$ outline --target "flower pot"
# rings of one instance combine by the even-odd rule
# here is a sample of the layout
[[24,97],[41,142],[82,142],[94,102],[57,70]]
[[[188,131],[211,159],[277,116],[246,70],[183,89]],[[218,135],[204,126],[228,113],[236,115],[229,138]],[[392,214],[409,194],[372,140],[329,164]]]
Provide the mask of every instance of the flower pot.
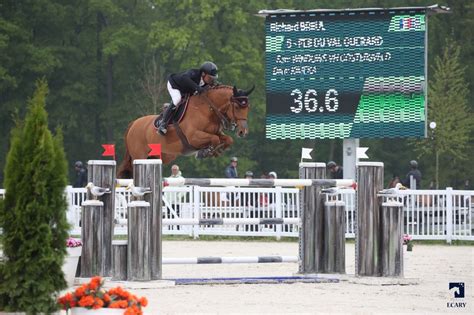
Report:
[[407,246],[407,251],[412,251],[413,249],[413,244],[412,243],[408,243]]
[[67,250],[68,254],[65,259],[62,269],[65,276],[65,278],[69,287],[71,287],[74,285],[74,281],[78,264],[80,256],[81,256],[82,246],[77,246],[79,247],[68,247]]
[[90,309],[79,307],[73,307],[75,308],[71,308],[71,315],[98,315],[102,314],[107,315],[122,315],[125,313],[125,309],[105,308],[94,309]]

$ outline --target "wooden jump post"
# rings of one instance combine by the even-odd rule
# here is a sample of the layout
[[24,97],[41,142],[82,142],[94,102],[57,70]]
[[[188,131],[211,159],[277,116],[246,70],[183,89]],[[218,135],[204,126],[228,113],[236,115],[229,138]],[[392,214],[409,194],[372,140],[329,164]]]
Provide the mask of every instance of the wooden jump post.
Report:
[[403,204],[395,201],[391,201],[382,203],[381,212],[381,220],[382,238],[381,243],[382,253],[382,276],[391,277],[403,277],[404,270],[403,263],[403,223],[404,219],[403,208]]
[[[324,272],[324,266],[322,258],[323,252],[323,239],[324,235],[323,224],[323,203],[320,186],[305,186],[300,194],[300,205],[302,225],[300,232],[299,243],[299,254],[300,258],[299,273],[305,274],[312,273],[320,273]],[[300,163],[299,168],[299,178],[302,180],[326,180],[326,163]]]
[[356,218],[357,222],[356,237],[356,276],[381,276],[381,241],[382,235],[380,215],[380,207],[377,195],[383,188],[383,183],[384,165],[380,162],[359,162],[357,165],[357,180],[358,184],[357,197],[357,205]]
[[82,235],[83,247],[81,257],[81,277],[91,277],[97,275],[108,277],[112,275],[112,241],[114,230],[115,198],[116,166],[116,162],[109,160],[90,160],[88,163],[88,182],[92,182],[96,186],[107,188],[111,191],[99,197],[93,196],[89,191],[87,195],[87,200],[83,203],[82,216]]
[[144,281],[161,279],[162,275],[162,186],[162,161],[157,159],[139,159],[133,161],[134,187],[150,188],[151,192],[143,195],[143,197],[134,197],[142,199],[132,202],[129,206],[129,220],[134,219],[128,226],[128,246],[127,265],[128,279]]

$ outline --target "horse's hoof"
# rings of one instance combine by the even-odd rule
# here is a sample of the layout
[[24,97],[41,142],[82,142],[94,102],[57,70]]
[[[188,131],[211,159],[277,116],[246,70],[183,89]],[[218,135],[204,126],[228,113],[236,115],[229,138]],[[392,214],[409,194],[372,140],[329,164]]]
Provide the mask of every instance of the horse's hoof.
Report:
[[202,159],[206,158],[208,155],[208,154],[207,150],[206,150],[202,149],[204,150],[199,150],[196,154],[195,156],[197,160],[198,158],[199,160]]

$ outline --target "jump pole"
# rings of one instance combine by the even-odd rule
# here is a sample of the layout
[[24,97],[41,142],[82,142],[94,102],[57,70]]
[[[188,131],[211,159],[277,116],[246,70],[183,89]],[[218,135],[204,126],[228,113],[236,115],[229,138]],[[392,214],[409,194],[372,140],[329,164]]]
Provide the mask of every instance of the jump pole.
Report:
[[[221,186],[262,187],[267,187],[280,186],[282,187],[317,186],[353,187],[354,183],[353,179],[326,179],[304,178],[297,179],[240,179],[236,178],[232,179],[228,178],[167,178],[163,181],[165,186],[185,186],[189,185],[204,186]],[[318,175],[314,174],[313,176],[320,176],[321,169],[324,168],[324,175],[325,173],[325,163],[302,163],[299,165],[304,165],[303,168],[308,168],[308,164],[315,164],[314,168],[319,168]]]
[[[298,218],[216,218],[212,219],[162,219],[162,226],[183,225],[266,225],[275,224],[273,225],[282,224],[293,224],[300,225],[302,221]],[[128,219],[118,219],[115,224],[124,225],[128,225]]]

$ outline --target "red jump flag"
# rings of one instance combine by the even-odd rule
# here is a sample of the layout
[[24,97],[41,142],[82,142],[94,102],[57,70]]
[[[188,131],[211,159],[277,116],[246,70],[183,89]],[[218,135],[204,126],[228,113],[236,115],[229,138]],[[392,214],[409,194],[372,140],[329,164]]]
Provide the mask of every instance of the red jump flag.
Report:
[[112,156],[115,161],[115,145],[113,144],[102,144],[104,151],[102,154],[102,156]]
[[160,159],[162,158],[161,153],[161,144],[148,144],[149,148],[151,149],[149,153],[148,152],[148,156],[155,156],[160,158]]

